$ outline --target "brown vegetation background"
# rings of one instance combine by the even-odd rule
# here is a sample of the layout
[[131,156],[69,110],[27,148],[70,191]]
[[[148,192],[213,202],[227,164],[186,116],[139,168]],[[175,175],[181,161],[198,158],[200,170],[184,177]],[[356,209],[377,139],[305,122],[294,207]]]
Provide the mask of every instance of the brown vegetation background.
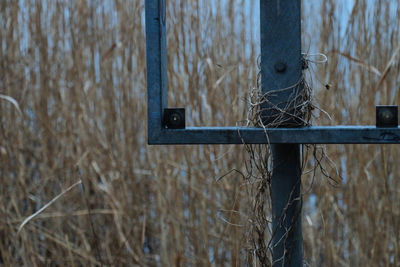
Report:
[[[146,88],[144,0],[1,0],[0,5],[0,95],[0,216],[0,264],[7,266],[80,265],[203,266],[258,266],[248,228],[253,198],[246,182],[237,170],[245,172],[246,150],[241,146],[147,146],[146,141]],[[306,266],[400,266],[400,183],[399,148],[394,145],[328,145],[328,156],[337,166],[341,179],[336,183],[317,173],[315,177],[303,175],[304,211],[302,216]],[[400,7],[398,1],[317,1],[303,2],[303,49],[311,61],[320,60],[312,53],[323,53],[329,58],[326,64],[311,63],[307,75],[314,92],[315,102],[331,116],[315,111],[314,125],[375,124],[375,104],[399,104],[400,70]],[[169,106],[186,107],[189,125],[234,125],[245,118],[247,108],[245,98],[256,83],[259,43],[258,0],[210,1],[177,1],[167,1],[168,22]],[[18,230],[23,221],[61,194],[58,199]],[[4,96],[12,97],[19,104],[20,111]],[[65,192],[67,188],[81,179],[82,183]],[[311,168],[315,162],[311,159],[306,167]]]

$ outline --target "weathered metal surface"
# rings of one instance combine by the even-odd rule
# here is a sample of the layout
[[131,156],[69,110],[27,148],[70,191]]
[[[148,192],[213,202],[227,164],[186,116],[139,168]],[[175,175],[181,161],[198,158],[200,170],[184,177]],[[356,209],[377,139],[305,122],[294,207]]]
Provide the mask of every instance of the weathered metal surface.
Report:
[[393,127],[397,128],[398,126],[398,106],[392,105],[379,105],[377,106],[376,107],[376,126],[379,127]]
[[[266,97],[266,101],[263,105],[264,112],[263,117],[264,124],[274,123],[277,119],[282,127],[297,127],[303,124],[301,120],[293,115],[300,113],[298,109],[299,105],[304,101],[301,96],[303,92],[301,47],[300,0],[284,0],[274,1],[260,0],[261,51],[261,81],[263,93],[269,93]],[[288,111],[282,114],[281,110]]]
[[184,129],[185,127],[185,109],[183,108],[171,108],[167,109],[164,109],[163,114],[163,126],[164,128],[173,129]]
[[272,239],[273,261],[273,266],[302,266],[302,255],[303,257],[302,245],[301,212],[302,208],[301,185],[301,173],[300,146],[291,144],[272,145],[273,167],[271,183],[272,218],[273,234]]
[[265,130],[261,128],[233,127],[188,127],[185,129],[161,129],[158,135],[149,133],[149,144],[157,145],[158,144],[241,144],[245,143],[250,144],[263,144],[267,143],[274,144],[284,143],[299,144],[400,144],[400,128],[377,128],[374,126],[310,126],[312,127],[292,128],[270,128]]
[[148,134],[149,142],[156,139],[161,135],[162,117],[164,108],[167,108],[167,52],[166,41],[165,0],[145,0],[145,7],[146,29],[146,46],[147,68],[148,117]]
[[[301,115],[298,109],[299,104],[303,102],[301,95],[303,95],[301,48],[301,5],[300,0],[260,0],[261,48],[261,76],[263,93],[268,93],[267,102],[263,105],[264,113],[262,114],[264,123],[273,123],[277,121],[280,127],[296,127],[301,126]],[[301,215],[301,205],[302,201],[301,190],[300,145],[289,142],[272,145],[272,151],[273,167],[271,181],[272,220],[273,229],[272,236],[272,266],[302,266],[303,251],[302,246]],[[294,137],[289,137],[285,140],[290,140]],[[280,111],[285,109],[286,113]]]

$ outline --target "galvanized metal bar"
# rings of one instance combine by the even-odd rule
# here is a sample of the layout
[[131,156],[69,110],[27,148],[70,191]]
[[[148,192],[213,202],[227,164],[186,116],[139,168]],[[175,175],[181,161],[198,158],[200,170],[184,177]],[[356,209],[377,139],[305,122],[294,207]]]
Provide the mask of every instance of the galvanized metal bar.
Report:
[[273,144],[279,144],[283,143],[288,144],[400,144],[400,128],[377,128],[374,126],[310,126],[312,127],[292,128],[271,128],[265,129],[259,128],[237,127],[188,127],[185,129],[161,129],[157,135],[153,134],[149,136],[148,142],[153,145],[194,144],[264,144],[268,143]]
[[[261,38],[261,69],[262,89],[263,93],[274,92],[268,96],[269,103],[265,106],[269,111],[263,114],[265,122],[269,123],[279,118],[285,126],[289,125],[294,126],[298,125],[298,120],[295,116],[298,100],[297,95],[301,94],[302,89],[301,36],[301,5],[300,0],[260,0]],[[300,144],[278,144],[272,145],[273,167],[271,181],[271,194],[273,227],[272,250],[273,266],[302,266],[303,251],[302,246],[301,217],[301,181],[300,158]],[[290,114],[281,114],[280,109],[284,109]]]
[[[260,5],[261,25],[261,83],[263,93],[267,94],[264,105],[264,122],[269,123],[279,121],[280,127],[297,127],[301,124],[299,118],[293,116],[297,111],[299,105],[304,101],[301,96],[303,90],[302,71],[300,11],[300,0],[261,0]],[[286,113],[280,111],[285,109]]]
[[145,7],[146,31],[146,49],[147,71],[147,86],[148,100],[147,104],[148,114],[148,141],[156,139],[160,136],[162,126],[161,125],[163,111],[167,106],[167,57],[166,34],[166,23],[165,0],[145,0]]
[[301,179],[300,146],[291,144],[272,145],[273,167],[273,174],[271,182],[271,195],[273,214],[273,235],[272,239],[273,253],[273,266],[302,266],[302,245],[301,212],[302,208],[301,187]]

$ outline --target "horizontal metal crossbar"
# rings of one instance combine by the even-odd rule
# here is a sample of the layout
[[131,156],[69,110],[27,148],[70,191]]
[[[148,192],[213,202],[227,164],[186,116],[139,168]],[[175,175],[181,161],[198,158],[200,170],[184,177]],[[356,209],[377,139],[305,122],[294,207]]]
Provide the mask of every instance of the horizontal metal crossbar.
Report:
[[148,144],[152,144],[247,144],[263,144],[267,143],[276,144],[280,143],[303,144],[400,144],[400,128],[378,128],[374,126],[309,126],[311,127],[293,128],[269,128],[265,130],[262,128],[236,127],[188,127],[185,129],[161,129],[155,132],[149,132]]

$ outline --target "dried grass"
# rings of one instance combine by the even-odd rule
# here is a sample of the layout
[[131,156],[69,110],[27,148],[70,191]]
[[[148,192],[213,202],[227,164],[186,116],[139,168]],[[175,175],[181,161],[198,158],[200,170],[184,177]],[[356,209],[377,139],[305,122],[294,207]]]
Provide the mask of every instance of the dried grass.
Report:
[[[146,138],[144,1],[127,0],[83,1],[42,0],[22,1],[0,0],[0,94],[15,99],[23,116],[11,102],[0,99],[0,218],[0,262],[6,266],[65,265],[213,266],[258,264],[254,257],[249,257],[247,239],[250,229],[246,227],[256,195],[249,194],[251,186],[240,174],[246,172],[245,160],[246,148],[242,146],[146,146]],[[331,160],[337,164],[342,181],[334,186],[319,172],[303,175],[305,261],[310,266],[397,266],[400,260],[400,184],[397,146],[355,145],[340,146],[328,145],[327,150]],[[328,56],[328,64],[315,66],[311,64],[305,80],[312,82],[314,97],[318,103],[313,124],[374,124],[375,104],[400,104],[399,85],[399,4],[395,1],[362,1],[345,1],[317,1],[314,6],[304,0],[304,49],[306,53],[320,51]],[[169,87],[169,105],[187,107],[189,125],[232,125],[246,118],[246,101],[257,78],[257,57],[259,53],[257,1],[210,1],[168,1]],[[27,224],[17,236],[18,227],[23,220],[36,212],[64,189],[82,179],[82,189],[70,191]],[[361,61],[357,62],[338,54],[335,50]],[[372,66],[383,75],[378,75],[365,66]],[[332,118],[326,117],[318,108],[325,110]],[[314,167],[311,161],[304,170]]]

